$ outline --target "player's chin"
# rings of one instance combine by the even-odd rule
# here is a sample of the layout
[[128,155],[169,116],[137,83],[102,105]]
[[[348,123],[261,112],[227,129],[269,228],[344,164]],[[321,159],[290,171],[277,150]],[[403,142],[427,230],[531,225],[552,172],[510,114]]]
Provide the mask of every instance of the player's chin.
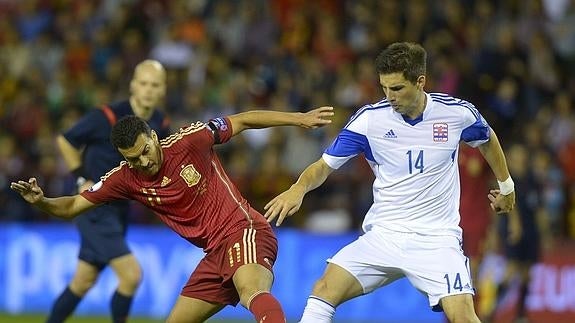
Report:
[[152,167],[141,168],[138,170],[142,173],[148,176],[151,176],[157,174],[158,170],[159,169],[155,166],[150,166]]
[[154,97],[149,97],[144,100],[145,103],[151,108],[153,108],[157,106],[161,101],[161,97],[153,96]]

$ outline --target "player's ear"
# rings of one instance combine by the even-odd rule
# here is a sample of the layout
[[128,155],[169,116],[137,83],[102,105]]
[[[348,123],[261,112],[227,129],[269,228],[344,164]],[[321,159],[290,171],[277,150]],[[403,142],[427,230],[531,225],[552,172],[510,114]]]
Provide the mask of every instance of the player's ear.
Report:
[[159,142],[157,133],[153,130],[151,130],[151,137],[155,142]]
[[417,87],[421,90],[423,90],[426,82],[426,78],[425,75],[420,75],[417,80]]

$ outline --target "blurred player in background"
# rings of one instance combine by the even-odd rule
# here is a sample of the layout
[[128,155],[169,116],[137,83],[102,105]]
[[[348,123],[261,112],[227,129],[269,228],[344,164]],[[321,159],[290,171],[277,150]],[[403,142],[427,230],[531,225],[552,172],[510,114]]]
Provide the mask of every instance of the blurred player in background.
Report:
[[[166,72],[159,62],[147,59],[136,66],[130,85],[131,94],[128,100],[115,103],[95,109],[82,118],[73,126],[57,138],[58,146],[68,167],[76,177],[79,192],[88,188],[96,182],[110,169],[118,165],[122,157],[110,142],[109,135],[112,127],[119,118],[128,115],[135,115],[147,121],[160,138],[165,138],[169,133],[168,119],[156,108],[162,101],[166,93]],[[109,265],[118,279],[118,286],[110,302],[112,322],[126,322],[134,296],[142,277],[140,265],[127,244],[126,238],[129,205],[127,201],[115,201],[95,208],[77,218],[76,223],[80,233],[81,242],[77,267],[69,284],[54,303],[47,321],[49,323],[60,323],[72,314],[81,300],[94,285],[103,269]]]
[[461,189],[459,212],[461,217],[460,226],[463,232],[463,249],[466,256],[470,258],[470,266],[473,280],[476,284],[478,280],[478,269],[485,252],[487,237],[492,218],[492,211],[490,208],[488,200],[482,198],[489,189],[489,184],[492,179],[492,174],[488,164],[479,150],[471,148],[469,145],[461,144],[459,152],[459,165],[460,191]]
[[365,217],[362,228],[365,233],[330,259],[323,275],[314,286],[301,319],[302,323],[318,323],[331,322],[338,305],[357,296],[363,295],[406,276],[414,287],[426,294],[434,310],[443,310],[450,322],[480,322],[475,312],[472,296],[474,292],[469,270],[469,261],[461,249],[462,235],[460,226],[457,152],[460,141],[479,148],[500,183],[501,191],[491,191],[489,198],[497,212],[510,211],[514,203],[514,186],[506,165],[505,157],[495,133],[471,103],[440,93],[425,93],[424,88],[426,81],[426,50],[416,43],[393,43],[376,58],[376,66],[385,98],[379,102],[365,106],[354,115],[320,159],[306,168],[292,187],[265,205],[267,221],[277,218],[277,226],[298,210],[306,193],[320,186],[332,172],[357,155],[363,154],[375,174],[373,189],[374,202]]
[[548,215],[543,206],[543,196],[534,174],[530,170],[532,161],[541,157],[540,153],[530,151],[523,145],[518,143],[512,145],[508,151],[510,170],[518,189],[517,197],[517,207],[506,216],[500,217],[498,222],[500,245],[507,262],[506,272],[497,289],[497,301],[488,321],[493,320],[506,301],[506,297],[515,281],[518,282],[518,293],[516,310],[514,315],[517,322],[527,322],[526,300],[529,292],[530,272],[531,267],[539,260],[542,250],[542,246],[548,247],[551,240],[551,236]]
[[228,305],[235,305],[239,302],[253,314],[257,322],[276,323],[286,323],[282,307],[270,291],[273,281],[273,267],[277,254],[277,240],[271,227],[264,217],[249,204],[228,177],[213,149],[213,145],[227,142],[233,136],[247,129],[287,125],[295,125],[306,128],[314,128],[328,124],[333,113],[331,107],[323,107],[304,113],[293,113],[270,111],[250,111],[212,120],[207,123],[197,122],[160,141],[156,132],[150,129],[146,122],[135,116],[122,118],[112,129],[111,140],[126,160],[102,177],[101,181],[79,195],[54,198],[46,198],[34,178],[11,184],[11,188],[20,193],[24,199],[46,212],[62,218],[71,218],[98,205],[120,199],[133,199],[147,206],[172,229],[189,242],[203,249],[206,254],[188,280],[166,322],[203,322]]

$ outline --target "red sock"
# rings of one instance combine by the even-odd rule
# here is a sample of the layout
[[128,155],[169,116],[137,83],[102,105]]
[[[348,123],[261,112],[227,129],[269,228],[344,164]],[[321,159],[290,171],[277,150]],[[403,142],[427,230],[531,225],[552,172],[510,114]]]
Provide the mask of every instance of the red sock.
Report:
[[256,322],[261,323],[285,323],[286,319],[284,313],[280,304],[275,297],[268,292],[262,292],[253,297],[249,305],[249,311],[255,316]]

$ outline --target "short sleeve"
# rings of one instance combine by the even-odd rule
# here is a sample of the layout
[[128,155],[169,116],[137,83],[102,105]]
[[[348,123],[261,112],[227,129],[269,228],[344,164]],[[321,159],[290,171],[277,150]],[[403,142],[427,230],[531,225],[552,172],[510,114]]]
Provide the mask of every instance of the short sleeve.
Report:
[[350,159],[361,153],[363,153],[368,160],[373,160],[372,153],[366,133],[368,119],[366,113],[362,113],[361,115],[354,115],[347,124],[340,132],[336,138],[332,143],[325,151],[322,157],[327,164],[332,168],[337,169],[347,162]]
[[100,109],[95,109],[82,117],[69,129],[62,134],[71,145],[78,149],[92,142],[95,138],[95,134],[99,134],[99,133],[103,127],[109,127],[109,123],[103,113]]
[[466,106],[464,109],[464,114],[465,122],[468,126],[464,128],[461,134],[461,139],[467,144],[472,147],[476,147],[488,141],[489,141],[491,128],[487,122],[475,107]]

